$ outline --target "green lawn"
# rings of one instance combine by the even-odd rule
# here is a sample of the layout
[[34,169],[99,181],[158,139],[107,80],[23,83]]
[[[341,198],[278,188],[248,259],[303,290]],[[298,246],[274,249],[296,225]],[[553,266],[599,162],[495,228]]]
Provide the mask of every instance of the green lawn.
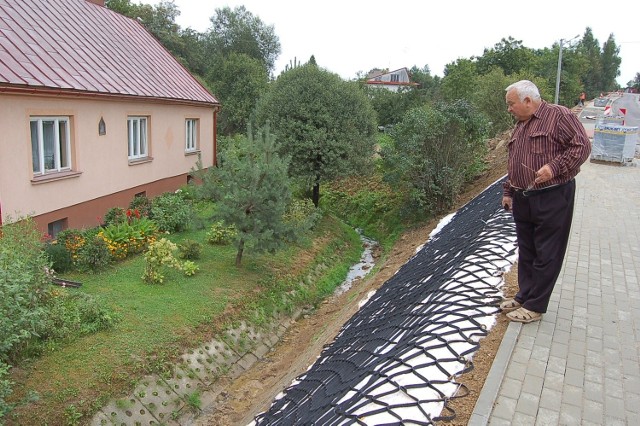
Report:
[[313,283],[306,282],[294,304],[316,304],[343,281],[349,267],[360,259],[361,245],[356,232],[330,217],[325,217],[318,225],[312,239],[305,244],[294,246],[273,255],[256,255],[246,252],[240,269],[235,267],[235,249],[231,246],[212,246],[205,243],[205,230],[187,232],[167,237],[176,242],[186,238],[203,242],[202,258],[195,260],[200,269],[194,277],[186,277],[176,271],[167,271],[165,282],[159,285],[146,284],[141,280],[145,260],[140,256],[116,264],[100,274],[68,274],[63,277],[83,283],[81,289],[61,289],[61,291],[81,291],[96,295],[122,315],[122,320],[115,328],[61,344],[52,345],[49,351],[36,359],[22,362],[13,375],[14,387],[13,402],[24,401],[14,412],[14,422],[21,425],[68,424],[72,413],[83,413],[79,424],[87,423],[93,414],[110,400],[130,392],[138,379],[147,374],[168,372],[175,358],[189,348],[211,338],[232,322],[244,318],[261,319],[251,313],[261,312],[262,318],[281,303],[282,294],[300,286],[319,263],[329,266]]

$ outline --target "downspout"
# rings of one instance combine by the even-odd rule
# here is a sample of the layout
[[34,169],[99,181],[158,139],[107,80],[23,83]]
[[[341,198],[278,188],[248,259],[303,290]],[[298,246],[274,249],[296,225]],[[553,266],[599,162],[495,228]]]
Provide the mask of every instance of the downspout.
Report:
[[219,106],[215,106],[213,110],[213,166],[217,167],[218,166],[217,159],[217,114],[219,110]]

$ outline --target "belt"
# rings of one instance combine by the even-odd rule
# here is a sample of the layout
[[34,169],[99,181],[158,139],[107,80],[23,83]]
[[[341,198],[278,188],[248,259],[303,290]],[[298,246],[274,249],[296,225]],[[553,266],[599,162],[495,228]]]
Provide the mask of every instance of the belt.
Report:
[[545,187],[538,189],[531,189],[529,190],[517,188],[513,188],[513,191],[517,194],[521,195],[525,197],[533,196],[552,191],[556,189],[560,188],[571,182],[573,179],[565,183],[553,185]]

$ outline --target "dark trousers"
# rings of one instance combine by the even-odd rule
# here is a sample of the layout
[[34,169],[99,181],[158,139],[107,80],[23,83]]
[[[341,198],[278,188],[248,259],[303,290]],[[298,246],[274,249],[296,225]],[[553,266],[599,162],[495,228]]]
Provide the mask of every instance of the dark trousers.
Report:
[[514,299],[527,309],[541,313],[546,313],[549,301],[562,266],[569,238],[573,212],[575,192],[575,180],[568,183],[539,193],[535,192],[527,196],[520,192],[515,192],[513,199],[513,212],[516,229],[519,256],[518,261],[518,278],[519,290]]

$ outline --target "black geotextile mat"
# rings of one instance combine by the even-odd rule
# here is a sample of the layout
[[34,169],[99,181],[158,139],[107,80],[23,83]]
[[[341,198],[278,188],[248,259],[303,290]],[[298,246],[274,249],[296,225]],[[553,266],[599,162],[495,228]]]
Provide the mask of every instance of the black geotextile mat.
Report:
[[455,418],[455,413],[446,405],[451,395],[466,396],[467,389],[455,382],[455,377],[473,368],[470,358],[479,346],[478,340],[488,333],[486,324],[498,311],[504,272],[510,267],[515,255],[515,229],[511,214],[501,208],[502,182],[498,181],[458,211],[453,218],[379,289],[343,327],[334,342],[324,348],[317,361],[273,402],[269,410],[255,417],[256,425],[431,424],[435,421]]

